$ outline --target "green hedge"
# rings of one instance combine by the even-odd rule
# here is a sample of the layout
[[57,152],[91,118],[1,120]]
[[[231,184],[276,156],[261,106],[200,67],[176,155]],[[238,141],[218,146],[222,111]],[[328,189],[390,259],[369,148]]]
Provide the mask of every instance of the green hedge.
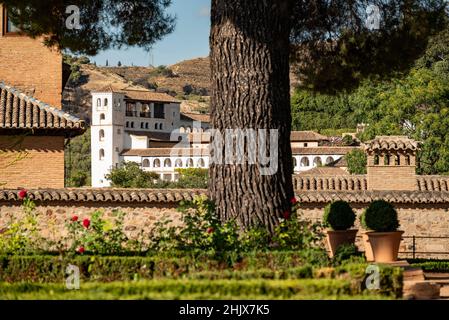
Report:
[[449,260],[445,260],[413,259],[415,260],[411,259],[407,261],[414,267],[421,267],[424,271],[428,272],[443,273],[449,272]]
[[0,296],[4,299],[121,299],[256,299],[370,299],[384,299],[388,297],[380,296],[373,292],[362,292],[348,280],[334,279],[273,280],[217,280],[213,281],[205,280],[182,280],[160,279],[149,281],[98,283],[81,283],[80,290],[67,290],[63,284],[27,284],[23,283],[5,284],[0,284]]

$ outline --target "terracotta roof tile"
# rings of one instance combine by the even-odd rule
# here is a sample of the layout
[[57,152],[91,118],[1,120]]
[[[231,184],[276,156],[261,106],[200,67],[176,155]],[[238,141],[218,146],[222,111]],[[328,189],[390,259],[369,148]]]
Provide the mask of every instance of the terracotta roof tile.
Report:
[[416,151],[420,146],[420,142],[409,138],[406,136],[379,136],[372,140],[368,141],[365,145],[365,149],[369,152],[387,150],[399,150],[406,151],[404,150]]
[[149,148],[147,149],[131,149],[125,150],[120,154],[123,156],[130,156],[151,157],[165,157],[173,155],[174,156],[208,156],[209,152],[208,148]]
[[322,141],[329,140],[329,138],[316,132],[312,131],[292,131],[291,134],[290,139],[292,142],[305,141]]
[[292,154],[295,155],[344,155],[355,149],[360,149],[357,147],[334,147],[329,146],[325,147],[293,147],[292,150]]
[[198,121],[206,123],[210,123],[210,114],[205,114],[186,112],[182,112],[181,115],[181,120],[186,121]]
[[61,134],[66,134],[70,133],[81,134],[86,130],[85,122],[57,108],[44,103],[34,98],[28,96],[16,89],[1,82],[0,83],[0,130],[7,130],[11,131],[18,130],[46,130],[46,132],[53,132]]
[[155,92],[147,90],[131,90],[127,89],[129,90],[124,90],[125,92],[126,98],[134,100],[147,101],[163,102],[170,103],[180,103],[180,101],[169,95],[165,93]]

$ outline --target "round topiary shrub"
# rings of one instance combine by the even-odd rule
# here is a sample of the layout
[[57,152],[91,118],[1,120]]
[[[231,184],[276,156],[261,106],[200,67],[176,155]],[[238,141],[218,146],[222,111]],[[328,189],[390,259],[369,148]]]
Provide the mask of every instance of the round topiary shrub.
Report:
[[361,224],[365,229],[380,232],[392,232],[397,230],[399,226],[399,223],[396,209],[389,203],[383,200],[377,200],[372,202],[360,217],[361,221]]
[[347,230],[351,228],[354,224],[356,216],[353,210],[347,202],[341,200],[330,203],[326,207],[324,213],[323,219],[325,224],[334,230]]

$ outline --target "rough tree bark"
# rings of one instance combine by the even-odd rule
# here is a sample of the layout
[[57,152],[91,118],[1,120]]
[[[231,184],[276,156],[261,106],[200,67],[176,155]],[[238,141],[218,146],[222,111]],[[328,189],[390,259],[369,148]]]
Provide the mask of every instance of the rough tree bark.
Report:
[[[212,128],[225,135],[225,129],[278,129],[279,136],[278,145],[278,168],[274,175],[261,175],[259,164],[238,164],[214,163],[210,166],[209,177],[209,196],[216,206],[220,218],[224,221],[235,218],[242,229],[260,224],[272,232],[282,214],[291,207],[290,201],[293,196],[292,175],[292,158],[290,142],[291,121],[289,67],[290,0],[212,0],[211,17],[212,24],[210,37],[212,89],[211,110]],[[257,141],[246,141],[250,145],[254,145]],[[223,146],[222,151],[224,156],[225,150]]]

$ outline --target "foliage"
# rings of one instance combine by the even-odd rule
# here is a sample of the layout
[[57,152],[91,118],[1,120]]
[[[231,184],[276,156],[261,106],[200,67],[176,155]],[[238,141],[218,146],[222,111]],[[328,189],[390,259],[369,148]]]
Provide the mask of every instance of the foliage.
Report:
[[208,183],[208,169],[198,168],[185,168],[176,170],[179,174],[178,180],[175,184],[175,188],[184,188],[203,189],[207,189]]
[[367,157],[364,151],[359,149],[356,149],[351,151],[345,155],[345,159],[347,163],[349,173],[352,174],[366,174],[367,158]]
[[356,217],[354,211],[346,201],[339,200],[331,203],[326,206],[324,211],[323,220],[326,225],[332,228],[332,230],[347,230],[351,228],[354,224]]
[[65,156],[66,178],[65,183],[67,187],[76,187],[89,186],[91,183],[91,152],[90,148],[91,140],[91,133],[90,128],[82,135],[71,139],[69,144],[66,144],[64,156]]
[[112,213],[115,217],[114,222],[103,219],[104,213],[103,211],[96,211],[91,214],[91,219],[85,219],[81,221],[76,215],[66,225],[68,232],[68,240],[71,244],[69,252],[74,254],[76,252],[83,254],[85,251],[93,254],[107,255],[120,254],[126,251],[125,245],[127,244],[128,240],[127,236],[124,233],[123,220],[124,222],[124,213],[116,211]]
[[0,230],[0,254],[27,254],[38,251],[37,245],[39,242],[39,231],[37,223],[37,215],[34,202],[29,199],[25,194],[22,205],[23,217],[13,221],[13,217],[11,217],[11,221],[4,230]]
[[343,244],[338,247],[332,261],[334,266],[338,266],[343,265],[348,263],[352,263],[358,259],[360,263],[365,261],[364,260],[363,256],[358,250],[355,244]]
[[408,261],[411,265],[413,267],[421,268],[426,272],[448,273],[449,271],[449,261],[447,260],[443,260],[421,259],[409,259]]
[[138,164],[134,162],[124,162],[121,166],[112,169],[109,174],[106,175],[106,179],[110,180],[113,187],[128,188],[151,188],[155,184],[155,180],[159,178],[158,174],[153,172],[149,172],[142,170]]
[[390,232],[395,231],[399,228],[399,223],[396,209],[389,203],[383,200],[375,200],[368,206],[360,217],[362,226],[366,229],[375,231],[380,232]]

